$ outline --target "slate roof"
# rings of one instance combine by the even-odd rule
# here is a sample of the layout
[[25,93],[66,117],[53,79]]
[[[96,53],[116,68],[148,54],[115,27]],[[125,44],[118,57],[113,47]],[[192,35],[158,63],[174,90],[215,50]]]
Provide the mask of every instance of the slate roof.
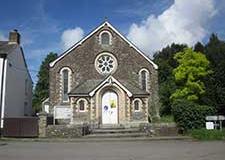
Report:
[[[90,79],[92,80],[88,80],[78,85],[70,91],[69,95],[79,95],[88,96],[91,91],[93,90],[105,80],[106,79]],[[149,93],[141,89],[136,85],[126,81],[127,80],[120,80],[119,82],[128,90],[135,96],[145,96],[149,95]]]
[[71,90],[69,94],[76,94],[87,95],[96,87],[104,80],[98,80],[94,79],[92,80],[88,80],[78,85],[74,88]]
[[149,95],[149,93],[142,89],[136,84],[134,84],[124,80],[119,81],[134,95]]
[[16,44],[8,44],[8,41],[0,41],[0,54],[8,54],[12,52],[18,45]]

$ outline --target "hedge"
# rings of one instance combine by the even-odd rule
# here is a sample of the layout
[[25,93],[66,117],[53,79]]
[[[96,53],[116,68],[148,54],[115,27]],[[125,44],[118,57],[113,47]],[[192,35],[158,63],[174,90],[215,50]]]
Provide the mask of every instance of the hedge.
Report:
[[172,112],[174,116],[174,119],[180,129],[186,131],[190,129],[195,129],[204,128],[205,126],[205,117],[208,115],[213,115],[214,113],[214,108],[206,105],[199,105],[193,102],[192,102],[185,100],[178,100],[172,104]]

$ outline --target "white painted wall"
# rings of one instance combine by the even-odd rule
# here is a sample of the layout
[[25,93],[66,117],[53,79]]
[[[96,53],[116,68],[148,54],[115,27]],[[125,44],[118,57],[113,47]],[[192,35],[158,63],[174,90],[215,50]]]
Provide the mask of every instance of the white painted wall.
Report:
[[[0,101],[1,103],[1,99],[2,95],[1,96],[2,83],[3,69],[3,60],[5,59],[1,58],[0,59]],[[0,103],[0,105],[1,105],[1,104]]]
[[[13,53],[8,54],[7,59],[6,82],[5,103],[5,110],[4,117],[15,117],[27,115],[31,115],[32,113],[32,81],[26,68],[24,60],[22,51],[19,46],[12,52]],[[25,87],[26,83],[26,78],[27,80],[27,87]],[[24,90],[27,88],[27,91]]]

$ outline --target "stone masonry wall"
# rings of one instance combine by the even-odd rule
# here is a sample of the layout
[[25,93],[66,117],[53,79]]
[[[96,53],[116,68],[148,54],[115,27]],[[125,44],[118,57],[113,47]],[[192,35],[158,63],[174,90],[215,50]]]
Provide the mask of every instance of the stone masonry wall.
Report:
[[48,127],[47,125],[46,132],[46,137],[53,138],[75,138],[80,137],[84,135],[89,134],[90,130],[89,132],[89,126],[87,125],[49,125]]

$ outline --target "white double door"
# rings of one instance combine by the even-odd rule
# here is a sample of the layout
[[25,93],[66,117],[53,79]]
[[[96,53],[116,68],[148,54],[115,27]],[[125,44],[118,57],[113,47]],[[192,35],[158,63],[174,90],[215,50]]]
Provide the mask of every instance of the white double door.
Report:
[[106,91],[102,97],[102,124],[117,124],[118,122],[118,98],[116,93],[112,91],[107,91],[107,93]]

